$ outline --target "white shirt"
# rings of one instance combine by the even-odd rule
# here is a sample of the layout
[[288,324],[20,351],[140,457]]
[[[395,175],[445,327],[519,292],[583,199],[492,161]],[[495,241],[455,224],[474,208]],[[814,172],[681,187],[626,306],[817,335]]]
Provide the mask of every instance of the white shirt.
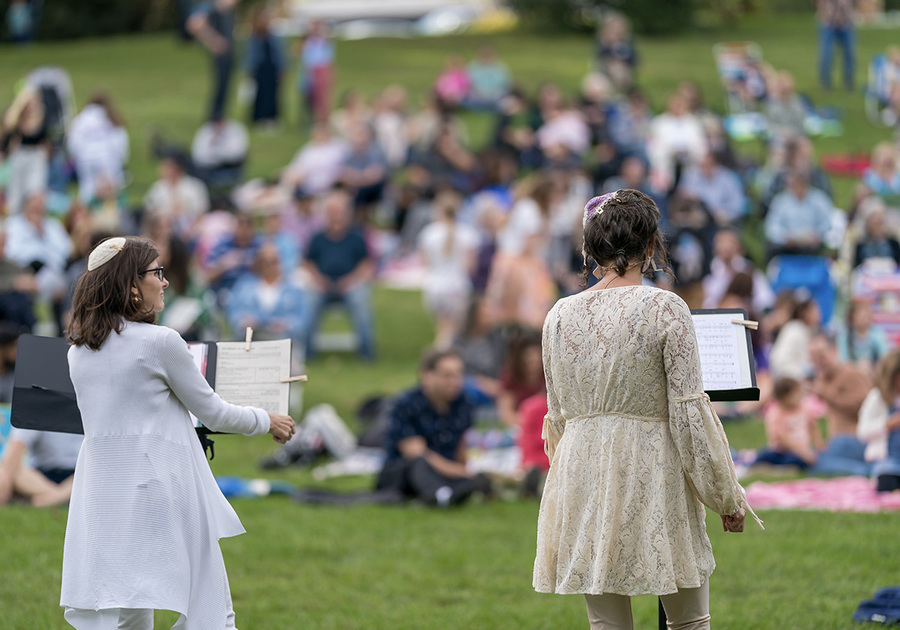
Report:
[[7,237],[6,258],[22,266],[27,266],[34,261],[39,261],[56,271],[62,271],[65,267],[72,248],[71,240],[62,224],[54,218],[45,218],[43,224],[43,233],[39,233],[35,226],[22,215],[18,214],[10,217],[6,220],[5,226]]
[[223,165],[233,165],[241,162],[246,156],[249,146],[249,138],[246,128],[240,122],[229,120],[218,125],[212,122],[204,124],[196,133],[192,143],[191,152],[192,159],[196,165],[202,168],[213,168]]
[[149,189],[144,199],[144,203],[147,211],[156,214],[164,215],[175,221],[191,221],[209,210],[210,204],[209,195],[206,187],[201,180],[188,176],[183,176],[176,182],[174,186],[165,180],[158,180]]
[[230,405],[216,395],[197,369],[185,342],[173,329],[141,323],[126,323],[121,334],[111,333],[98,352],[83,346],[72,346],[68,353],[69,368],[83,422],[85,436],[76,468],[66,530],[60,605],[83,609],[130,608],[168,609],[187,615],[189,628],[220,630],[225,626],[227,586],[217,539],[244,533],[240,520],[219,489],[195,433],[189,410],[212,430],[262,436],[269,428],[269,418],[262,409]]
[[537,203],[528,196],[515,202],[506,223],[499,233],[497,239],[498,253],[517,255],[523,252],[527,238],[533,235],[541,233],[546,228],[546,222]]
[[343,140],[334,139],[322,144],[308,143],[298,152],[287,168],[287,179],[297,179],[301,188],[307,193],[313,195],[319,195],[329,190],[337,181],[342,169],[343,163],[348,153],[348,146]]
[[73,120],[67,138],[67,146],[74,162],[79,181],[79,198],[86,202],[91,200],[95,195],[98,185],[105,179],[118,188],[124,186],[124,166],[129,156],[129,139],[125,129],[114,125],[109,119],[103,107],[95,104],[87,105]]

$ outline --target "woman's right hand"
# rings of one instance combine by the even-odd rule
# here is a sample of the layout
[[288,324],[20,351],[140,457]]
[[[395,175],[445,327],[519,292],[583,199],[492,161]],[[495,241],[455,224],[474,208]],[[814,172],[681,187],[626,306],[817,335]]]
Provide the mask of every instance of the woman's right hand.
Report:
[[285,444],[295,434],[295,421],[289,416],[269,413],[270,425],[269,433],[272,434],[275,441],[281,444]]
[[740,533],[744,531],[744,522],[746,513],[744,508],[742,506],[737,512],[732,515],[721,515],[723,526],[723,531],[735,533]]

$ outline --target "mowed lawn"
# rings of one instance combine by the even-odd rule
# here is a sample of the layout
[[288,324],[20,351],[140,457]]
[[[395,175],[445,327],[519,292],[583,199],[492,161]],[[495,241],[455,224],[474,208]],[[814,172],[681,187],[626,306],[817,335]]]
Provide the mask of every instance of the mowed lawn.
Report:
[[[446,512],[417,508],[352,507],[343,509],[295,505],[284,497],[232,501],[249,533],[223,542],[239,627],[246,630],[341,629],[585,628],[583,599],[535,594],[531,588],[537,502],[524,501],[477,503]],[[745,535],[724,535],[717,516],[711,513],[708,526],[719,566],[711,581],[713,619],[716,628],[837,629],[854,627],[849,618],[858,603],[882,586],[898,583],[898,560],[892,550],[900,519],[896,514],[854,515],[774,511],[761,513],[768,530],[749,524]],[[195,46],[184,46],[168,35],[43,44],[20,50],[0,45],[0,104],[10,100],[14,83],[33,66],[50,63],[66,66],[72,76],[80,106],[96,88],[108,89],[128,123],[132,145],[130,199],[139,200],[156,173],[148,152],[148,135],[154,127],[169,137],[187,143],[202,120],[208,93],[207,59]],[[865,121],[862,92],[822,94],[815,79],[815,31],[811,15],[751,19],[732,32],[697,31],[675,38],[640,40],[641,81],[657,107],[681,78],[699,81],[712,108],[720,107],[721,94],[710,48],[716,41],[750,39],[760,43],[768,61],[795,74],[798,88],[819,104],[833,104],[844,110],[844,136],[817,142],[819,152],[866,152],[888,134]],[[392,82],[405,85],[416,103],[452,52],[470,53],[490,40],[526,89],[550,79],[573,91],[590,64],[591,39],[577,36],[506,35],[416,40],[375,40],[338,43],[339,91],[354,86],[370,96]],[[309,366],[310,383],[304,389],[304,407],[328,401],[347,419],[367,396],[393,392],[414,382],[417,357],[434,334],[416,293],[380,289],[376,294],[379,361],[361,366],[351,356],[325,356]],[[66,627],[58,603],[66,510],[33,510],[15,506],[0,509],[0,630],[40,630]],[[275,448],[267,438],[217,437],[215,474],[284,479],[302,486],[314,483],[307,472],[263,473],[256,462]],[[274,176],[304,141],[294,125],[296,104],[287,80],[285,104],[291,122],[280,135],[252,135],[251,175]],[[895,30],[868,30],[859,36],[859,78],[864,81],[866,61],[896,38]],[[764,438],[758,421],[726,424],[731,443],[740,449],[760,446]],[[656,599],[648,596],[635,601],[636,627],[656,627]],[[490,127],[487,117],[469,116],[470,135],[477,143]],[[341,489],[361,489],[369,479],[342,479],[324,485]],[[848,201],[853,182],[835,181],[840,205]],[[169,628],[176,616],[157,614],[157,628]],[[761,145],[750,143],[740,148],[761,157]]]

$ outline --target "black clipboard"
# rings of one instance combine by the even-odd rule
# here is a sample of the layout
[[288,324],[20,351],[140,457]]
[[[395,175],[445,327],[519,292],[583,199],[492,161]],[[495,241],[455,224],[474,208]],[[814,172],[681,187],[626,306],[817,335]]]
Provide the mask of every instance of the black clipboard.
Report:
[[[739,353],[742,373],[748,372],[746,381],[742,382],[742,386],[728,389],[705,389],[712,401],[722,402],[729,401],[757,401],[761,398],[756,376],[756,369],[750,332],[751,328],[743,323],[733,323],[733,320],[748,323],[748,313],[743,309],[691,309],[696,329],[698,323],[697,316],[712,315],[725,316],[716,320],[724,319],[735,328],[734,347],[733,351]],[[704,363],[703,341],[698,333],[698,344],[701,350],[701,368]]]
[[[70,346],[66,339],[58,337],[46,337],[24,334],[19,337],[10,417],[11,425],[17,428],[83,434],[83,426],[68,368],[67,353]],[[216,342],[200,342],[207,346],[207,360],[205,378],[212,388],[215,384]],[[206,435],[214,432],[204,427],[197,427],[198,434]]]

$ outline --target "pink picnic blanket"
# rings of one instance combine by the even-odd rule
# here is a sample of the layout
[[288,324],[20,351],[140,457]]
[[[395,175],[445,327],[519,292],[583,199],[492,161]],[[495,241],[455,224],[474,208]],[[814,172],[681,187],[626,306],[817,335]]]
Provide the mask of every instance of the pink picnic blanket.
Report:
[[900,510],[900,492],[882,493],[875,492],[875,481],[860,476],[831,478],[806,478],[798,480],[775,482],[754,482],[747,490],[747,501],[755,510],[774,509],[800,509],[864,513]]

